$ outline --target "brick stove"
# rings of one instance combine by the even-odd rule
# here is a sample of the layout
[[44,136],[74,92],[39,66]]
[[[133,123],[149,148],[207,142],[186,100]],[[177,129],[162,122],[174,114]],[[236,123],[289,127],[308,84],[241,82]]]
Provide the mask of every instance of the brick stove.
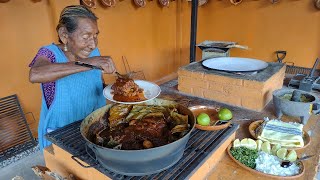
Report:
[[224,103],[249,109],[257,111],[261,111],[269,102],[272,98],[272,93],[274,90],[282,88],[283,82],[285,75],[285,65],[278,63],[268,63],[268,67],[261,71],[254,73],[243,73],[239,74],[208,69],[202,66],[201,62],[195,62],[178,69],[178,90],[181,92],[193,95],[199,97],[213,100]]

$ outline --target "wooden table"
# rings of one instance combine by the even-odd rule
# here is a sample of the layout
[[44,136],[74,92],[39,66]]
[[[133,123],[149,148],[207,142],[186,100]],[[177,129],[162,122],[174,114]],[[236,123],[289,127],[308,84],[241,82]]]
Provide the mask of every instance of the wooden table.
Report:
[[[267,117],[270,119],[276,118],[275,115],[272,101],[265,107],[263,111],[259,112],[249,110],[213,101],[209,101],[204,99],[195,97],[180,93],[176,90],[176,86],[172,86],[168,85],[169,88],[161,88],[163,89],[161,97],[166,98],[174,97],[174,100],[180,101],[188,106],[203,105],[217,106],[222,107],[226,107],[232,110],[234,116],[233,120],[241,126],[236,133],[236,138],[242,139],[248,137],[252,138],[249,132],[248,128],[250,124],[256,120],[264,119],[262,118]],[[320,115],[312,115],[307,123],[304,127],[304,131],[308,132],[311,138],[311,142],[310,145],[303,149],[297,150],[298,157],[301,157],[303,155],[314,155],[316,156],[304,162],[305,168],[305,172],[303,176],[299,179],[307,180],[311,180],[316,179],[317,173],[320,172],[320,168],[318,168],[319,163],[320,149]],[[265,179],[271,179],[266,177],[257,175],[252,173],[241,167],[230,158],[226,151],[225,152],[222,158],[208,175],[208,179],[212,180],[221,179],[232,180]],[[284,115],[281,119],[286,122],[292,121],[295,122],[300,122],[300,119],[293,117],[288,117]]]
[[[312,115],[309,120],[307,124],[304,126],[304,130],[311,136],[311,141],[310,145],[303,149],[297,150],[298,156],[315,154],[316,156],[304,162],[305,168],[305,172],[303,176],[299,179],[307,180],[311,180],[316,179],[317,172],[319,172],[318,168],[320,151],[320,121],[319,123],[320,117],[318,116]],[[226,151],[224,156],[217,165],[208,176],[208,179],[212,180],[223,179],[228,179],[232,180],[235,179],[240,180],[259,179],[264,180],[269,180],[270,178],[258,175],[250,172],[241,167],[230,158]],[[247,137],[251,137],[248,130],[248,127],[252,120],[246,121],[239,121],[240,127],[236,134],[236,138],[241,139]],[[283,117],[282,120],[285,121],[293,121],[291,120],[297,121],[297,118]]]

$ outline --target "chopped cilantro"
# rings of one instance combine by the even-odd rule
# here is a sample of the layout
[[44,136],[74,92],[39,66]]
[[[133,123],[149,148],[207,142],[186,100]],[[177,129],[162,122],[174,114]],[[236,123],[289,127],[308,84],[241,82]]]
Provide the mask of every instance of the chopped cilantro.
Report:
[[255,159],[256,160],[258,156],[258,151],[256,150],[249,149],[245,147],[238,147],[236,148],[231,148],[230,151],[233,157],[239,161],[243,164],[253,169],[256,167]]

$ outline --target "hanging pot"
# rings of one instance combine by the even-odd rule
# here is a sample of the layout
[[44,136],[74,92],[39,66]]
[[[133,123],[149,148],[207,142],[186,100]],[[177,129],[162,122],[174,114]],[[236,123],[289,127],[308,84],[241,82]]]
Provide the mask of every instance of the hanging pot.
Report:
[[279,0],[270,0],[271,3],[274,4],[279,2]]
[[202,6],[208,2],[208,0],[198,0],[198,6]]
[[233,5],[237,5],[241,3],[243,1],[241,0],[230,0],[230,1]]
[[144,0],[134,0],[134,3],[139,7],[145,7],[146,3],[146,1]]
[[169,0],[159,0],[159,3],[164,7],[169,7],[169,2],[170,4]]
[[116,0],[101,0],[101,3],[105,6],[110,7],[114,7],[116,4]]
[[96,1],[94,0],[82,0],[82,3],[86,6],[90,8],[96,8]]
[[317,9],[320,9],[320,0],[314,0],[314,4]]

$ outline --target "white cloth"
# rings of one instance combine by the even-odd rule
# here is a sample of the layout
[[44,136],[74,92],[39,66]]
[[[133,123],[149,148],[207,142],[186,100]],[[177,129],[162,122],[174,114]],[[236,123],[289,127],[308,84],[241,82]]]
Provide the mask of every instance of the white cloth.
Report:
[[266,121],[261,125],[260,129],[257,133],[257,137],[263,141],[268,141],[272,144],[279,144],[284,147],[302,147],[304,146],[303,135],[303,125],[298,123],[289,123],[278,120],[269,120],[271,121]]

